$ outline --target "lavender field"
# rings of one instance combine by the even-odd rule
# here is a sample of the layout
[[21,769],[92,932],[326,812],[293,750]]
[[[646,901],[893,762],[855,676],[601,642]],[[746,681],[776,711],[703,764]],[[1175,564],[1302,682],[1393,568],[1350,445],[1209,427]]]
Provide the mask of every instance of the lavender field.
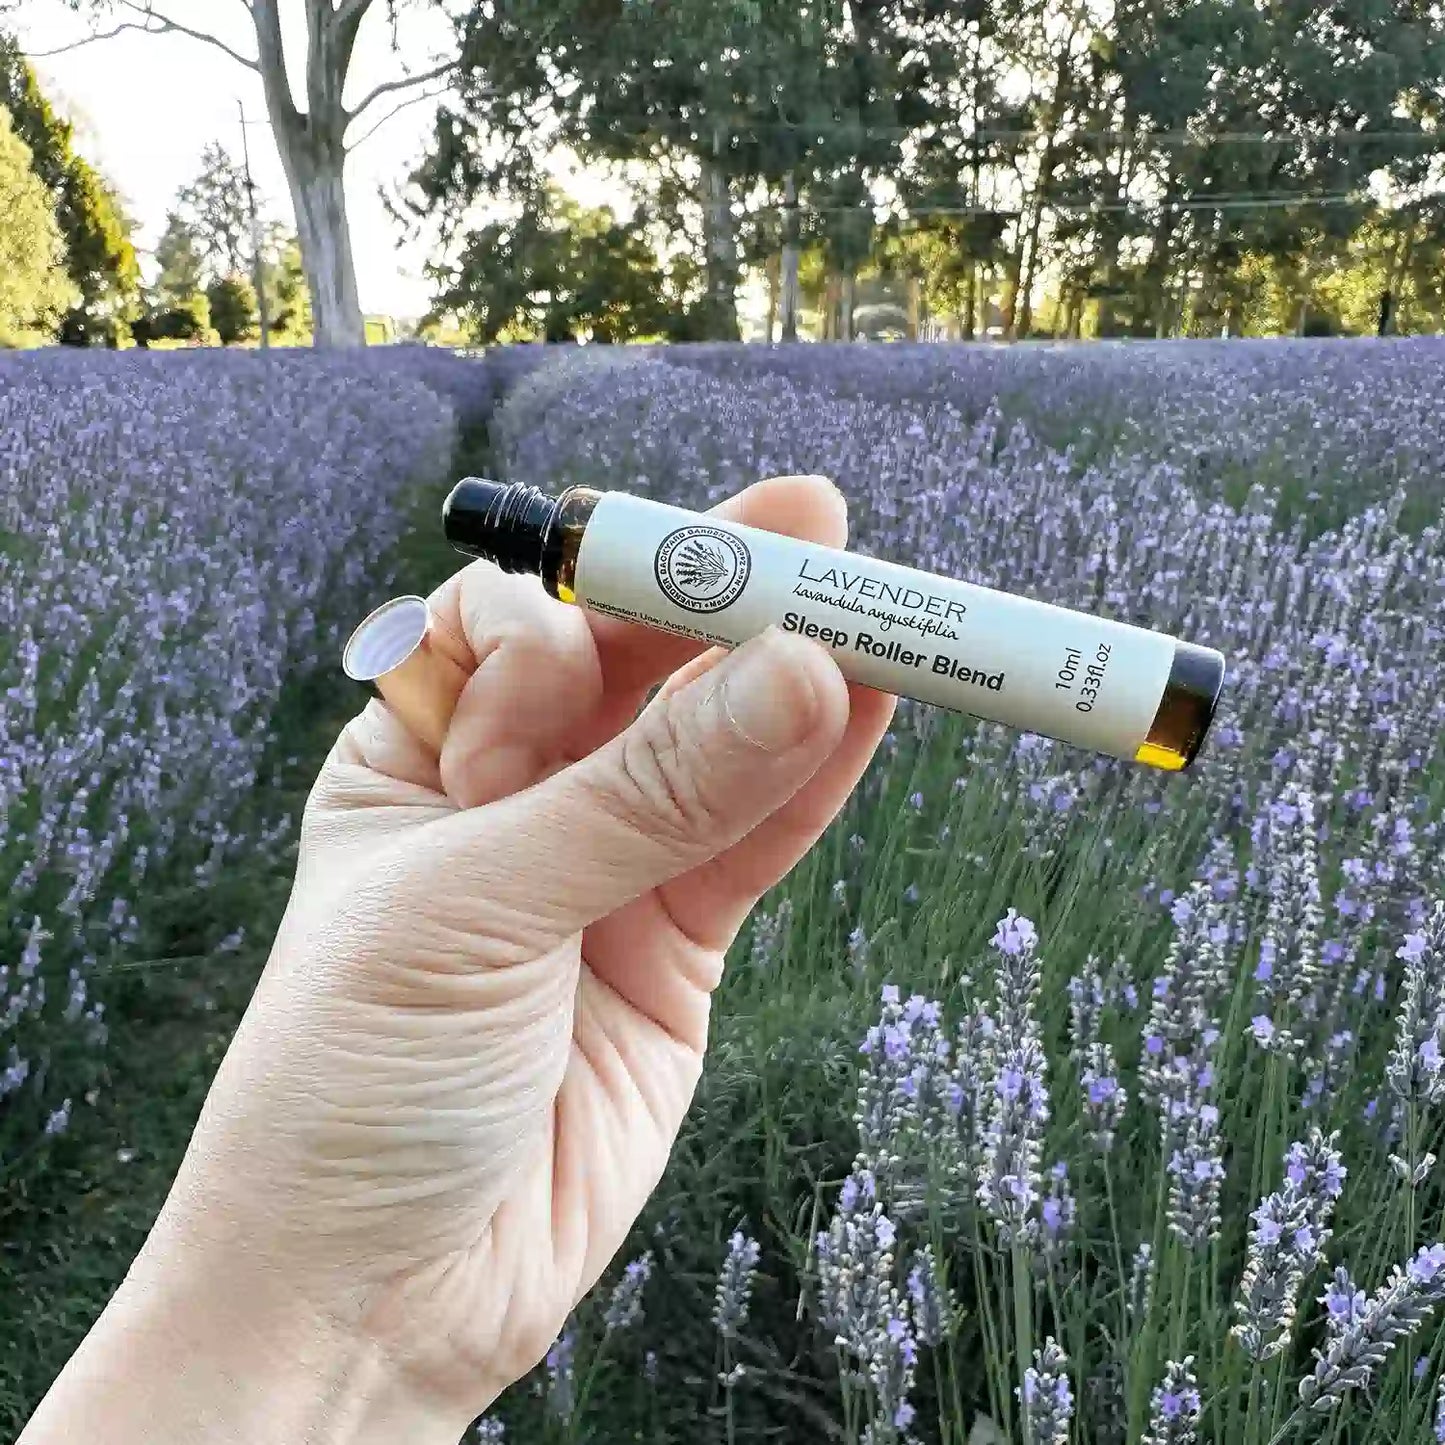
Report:
[[[1,927],[0,1156],[11,1173],[44,1138],[63,1132],[85,1095],[102,1083],[106,1052],[105,978],[143,963],[155,907],[169,895],[196,900],[230,868],[288,840],[292,819],[268,814],[263,787],[278,764],[271,721],[286,682],[332,660],[359,607],[371,598],[407,516],[408,484],[443,476],[453,443],[453,410],[436,392],[408,378],[304,359],[265,363],[222,355],[116,356],[54,354],[0,361],[0,885],[9,897]],[[223,955],[242,941],[236,936],[201,940]]]
[[[301,774],[348,705],[334,666],[340,637],[379,595],[416,586],[458,434],[489,421],[492,455],[464,460],[553,489],[583,481],[702,507],[764,474],[824,472],[845,489],[860,550],[1168,630],[1225,651],[1232,675],[1210,747],[1191,774],[1171,778],[909,704],[846,816],[757,917],[731,962],[700,1096],[663,1184],[614,1274],[578,1312],[533,1379],[509,1391],[472,1438],[541,1445],[692,1439],[946,1445],[1445,1440],[1445,1166],[1437,1165],[1445,1100],[1445,688],[1445,341],[1058,346],[523,348],[474,361],[405,347],[354,356],[44,355],[0,361],[0,883],[10,896],[0,936],[0,1420],[19,1422],[84,1325],[126,1240],[96,1260],[137,1169],[167,1179],[169,1143],[131,1147],[165,1111],[174,1055],[130,1056],[159,984],[180,974],[201,998],[264,957],[268,914],[245,890],[259,867],[285,878]],[[125,1069],[158,1081],[118,1105],[106,1172],[73,1152]],[[61,1246],[36,1223],[42,1196],[70,1230]]]
[[893,1442],[1269,1442],[1445,1439],[1445,1267],[1440,1106],[1445,1097],[1445,918],[1442,840],[1445,629],[1445,342],[1421,341],[1056,348],[696,348],[576,356],[517,385],[493,428],[505,473],[536,484],[618,486],[701,507],[762,474],[822,471],[844,487],[861,550],[1171,631],[1224,650],[1232,675],[1210,748],[1195,772],[1174,779],[907,705],[864,791],[812,861],[766,904],[727,979],[701,1099],[616,1292],[583,1306],[534,1383],[503,1401],[481,1439],[681,1439],[704,1412],[716,1439]]

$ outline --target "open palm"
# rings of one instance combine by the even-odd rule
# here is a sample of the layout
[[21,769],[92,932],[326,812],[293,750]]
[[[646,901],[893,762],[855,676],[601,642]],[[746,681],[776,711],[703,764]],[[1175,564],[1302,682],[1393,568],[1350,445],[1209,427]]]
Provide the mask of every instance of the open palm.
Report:
[[[343,733],[308,805],[295,890],[270,962],[216,1082],[166,1214],[173,1231],[240,1242],[274,1260],[305,1304],[376,1339],[407,1376],[470,1415],[534,1364],[617,1249],[660,1174],[695,1089],[725,951],[755,901],[800,859],[848,797],[889,721],[892,699],[848,686],[821,648],[774,632],[729,656],[559,604],[535,582],[473,564],[430,599],[441,621],[469,642],[478,660],[438,759],[374,702]],[[760,482],[718,510],[741,522],[841,546],[847,529],[841,498],[819,478]]]

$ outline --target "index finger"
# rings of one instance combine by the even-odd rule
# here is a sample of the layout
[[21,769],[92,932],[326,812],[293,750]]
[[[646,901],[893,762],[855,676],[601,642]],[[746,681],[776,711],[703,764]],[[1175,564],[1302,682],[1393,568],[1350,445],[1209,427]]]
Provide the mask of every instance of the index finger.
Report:
[[[738,523],[832,547],[845,547],[848,535],[847,504],[834,483],[819,475],[773,477],[756,483],[711,509],[710,514]],[[589,611],[585,612],[596,642],[608,703],[635,698],[707,650],[707,644]]]

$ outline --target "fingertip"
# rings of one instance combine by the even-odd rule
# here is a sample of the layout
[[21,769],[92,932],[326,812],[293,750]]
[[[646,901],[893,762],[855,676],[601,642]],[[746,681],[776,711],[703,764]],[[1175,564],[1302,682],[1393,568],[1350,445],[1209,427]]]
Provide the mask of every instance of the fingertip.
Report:
[[846,499],[833,481],[821,475],[800,474],[768,478],[753,484],[715,509],[718,514],[743,524],[828,546],[844,547],[848,537],[848,511]]
[[755,747],[772,754],[785,754],[807,745],[810,752],[835,745],[847,725],[849,706],[848,687],[832,656],[817,643],[771,627],[742,646],[722,664],[721,700],[731,726]]

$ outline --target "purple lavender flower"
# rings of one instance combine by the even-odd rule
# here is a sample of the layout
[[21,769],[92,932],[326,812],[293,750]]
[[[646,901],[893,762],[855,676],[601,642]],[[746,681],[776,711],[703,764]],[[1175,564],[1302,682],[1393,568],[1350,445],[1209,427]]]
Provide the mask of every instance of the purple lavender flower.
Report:
[[937,1003],[916,994],[904,1001],[894,985],[884,987],[878,1022],[869,1029],[859,1049],[866,1062],[860,1074],[854,1118],[859,1134],[860,1158],[874,1175],[886,1200],[907,1205],[907,1200],[894,1197],[914,1176],[947,1169],[956,1154],[958,1139],[955,1077],[950,1068],[950,1046],[942,1026],[942,1012]]
[[793,905],[791,898],[783,898],[771,913],[759,912],[753,918],[749,966],[764,971],[771,971],[784,957],[792,927]]
[[1073,1413],[1074,1401],[1067,1371],[1067,1358],[1054,1339],[1048,1337],[1042,1349],[1035,1352],[1033,1365],[1027,1369],[1018,1393],[1023,1420],[1023,1439],[1026,1445],[1067,1445]]
[[546,1400],[549,1412],[564,1422],[570,1421],[576,1402],[575,1362],[576,1340],[576,1328],[570,1321],[547,1351],[544,1363],[547,1380]]
[[753,1284],[761,1252],[759,1243],[738,1229],[729,1239],[728,1249],[715,1291],[713,1322],[720,1334],[729,1338],[736,1335],[747,1321]]
[[1047,1064],[1035,1010],[1041,975],[1035,953],[1037,935],[1031,922],[1010,909],[998,926],[993,941],[996,950],[997,1040],[989,1062],[992,1088],[980,1141],[978,1168],[978,1202],[994,1222],[1004,1243],[1033,1237],[1038,1225],[1037,1208],[1041,1195],[1041,1155],[1043,1127],[1048,1118]]
[[1427,928],[1408,936],[1396,955],[1405,962],[1405,978],[1394,1043],[1385,1072],[1393,1095],[1403,1103],[1422,1107],[1437,1105],[1445,1096],[1445,990],[1445,901],[1436,903]]
[[931,1245],[914,1252],[907,1280],[907,1290],[911,1305],[918,1341],[925,1346],[936,1347],[950,1335],[954,1327],[957,1309],[952,1293],[941,1277]]
[[1149,1423],[1140,1445],[1195,1445],[1201,1409],[1201,1400],[1196,1379],[1192,1371],[1193,1357],[1188,1355],[1182,1362],[1168,1361],[1163,1383],[1152,1391]]
[[1367,1386],[1393,1349],[1420,1327],[1436,1305],[1445,1299],[1445,1245],[1437,1244],[1422,1248],[1405,1266],[1396,1266],[1389,1277],[1345,1327],[1332,1332],[1323,1351],[1316,1351],[1316,1364],[1312,1373],[1302,1380],[1298,1389],[1303,1407],[1322,1412],[1334,1409],[1351,1389]]
[[1250,1358],[1267,1361],[1284,1349],[1289,1340],[1297,1310],[1299,1292],[1306,1278],[1323,1259],[1323,1248],[1331,1233],[1326,1226],[1343,1188],[1345,1172],[1333,1135],[1326,1137],[1316,1128],[1305,1143],[1292,1144],[1286,1156],[1285,1188],[1265,1198],[1251,1216],[1254,1221],[1244,1273],[1236,1306],[1238,1321],[1232,1330]]
[[1331,1340],[1353,1325],[1363,1317],[1368,1302],[1365,1292],[1357,1288],[1347,1268],[1337,1266],[1331,1281],[1319,1302],[1325,1306],[1327,1335]]
[[609,1334],[634,1327],[641,1321],[643,1313],[642,1294],[653,1270],[653,1257],[651,1251],[647,1251],[627,1264],[622,1275],[615,1284],[603,1313],[604,1330]]
[[1320,933],[1323,920],[1317,854],[1318,847],[1312,772],[1304,759],[1293,762],[1292,775],[1277,797],[1257,817],[1252,836],[1264,903],[1262,934],[1255,973],[1257,1008],[1250,1028],[1257,1043],[1264,1048],[1289,1054],[1297,1052],[1302,1042],[1302,1019],[1319,1013]]

